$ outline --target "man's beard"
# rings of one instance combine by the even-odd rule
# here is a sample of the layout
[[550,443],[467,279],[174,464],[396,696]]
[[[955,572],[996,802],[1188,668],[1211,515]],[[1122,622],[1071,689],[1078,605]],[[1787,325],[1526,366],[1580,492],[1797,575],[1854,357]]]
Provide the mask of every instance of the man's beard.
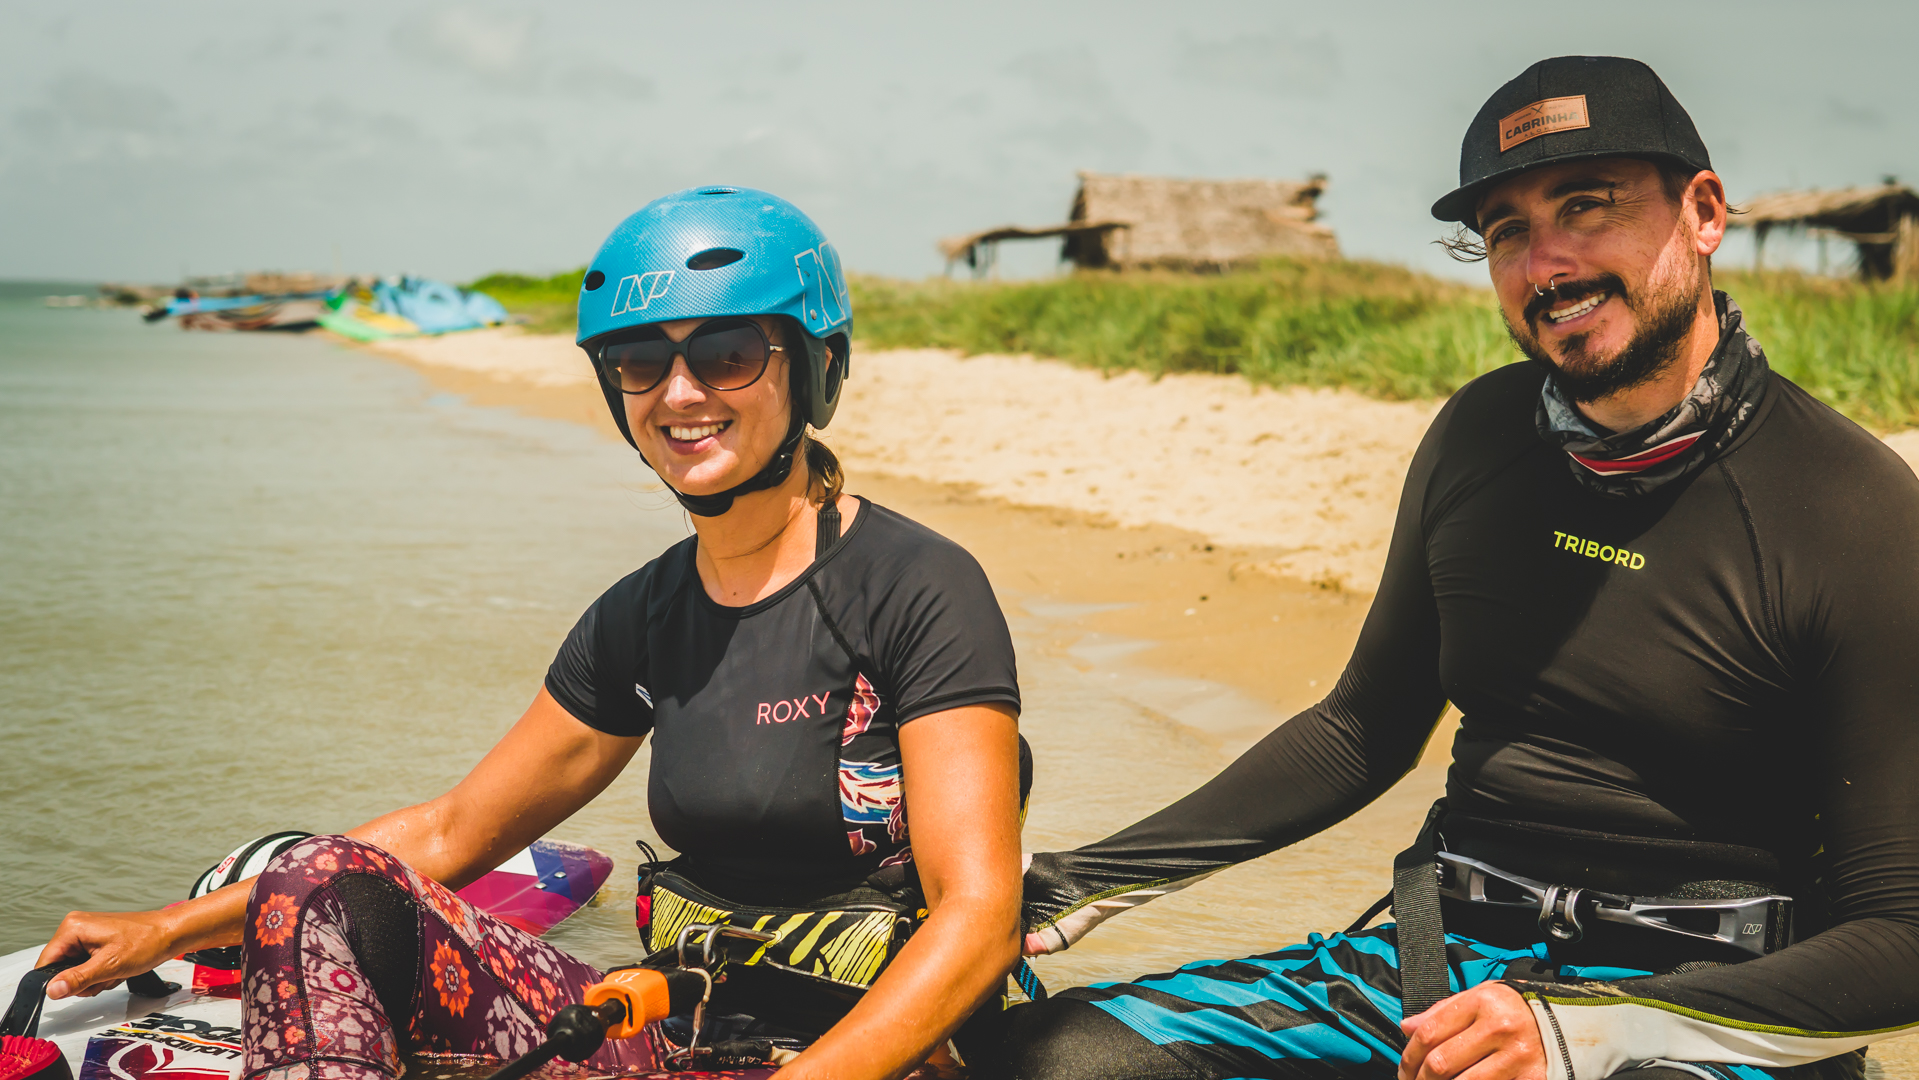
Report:
[[[1653,380],[1678,360],[1692,330],[1704,284],[1703,277],[1692,280],[1691,287],[1651,290],[1645,311],[1617,276],[1605,274],[1584,281],[1564,284],[1530,300],[1524,312],[1526,327],[1515,326],[1510,318],[1505,319],[1510,338],[1529,359],[1548,368],[1560,390],[1574,401],[1584,405]],[[1554,360],[1533,330],[1548,309],[1603,292],[1608,293],[1642,318],[1633,336],[1613,357],[1601,357],[1588,349],[1591,333],[1574,334],[1563,341],[1563,358]]]

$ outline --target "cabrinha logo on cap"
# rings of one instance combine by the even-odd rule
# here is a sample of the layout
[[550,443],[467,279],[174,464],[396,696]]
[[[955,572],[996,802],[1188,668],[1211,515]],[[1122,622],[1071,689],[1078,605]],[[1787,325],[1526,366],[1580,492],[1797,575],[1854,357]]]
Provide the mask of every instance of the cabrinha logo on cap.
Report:
[[1494,92],[1479,108],[1461,141],[1459,187],[1432,204],[1435,218],[1475,229],[1478,201],[1493,187],[1527,169],[1583,158],[1618,156],[1673,161],[1703,172],[1712,167],[1704,144],[1686,112],[1655,73],[1641,61],[1618,57],[1562,56],[1538,61]]
[[1587,109],[1586,95],[1579,95],[1545,99],[1535,102],[1504,117],[1500,122],[1499,148],[1501,153],[1537,137],[1559,131],[1582,129],[1591,127]]

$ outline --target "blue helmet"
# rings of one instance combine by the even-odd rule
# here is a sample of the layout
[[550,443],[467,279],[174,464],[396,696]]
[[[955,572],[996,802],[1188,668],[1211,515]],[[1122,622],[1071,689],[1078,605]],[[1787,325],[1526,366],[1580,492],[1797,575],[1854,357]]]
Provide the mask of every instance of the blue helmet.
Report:
[[[734,495],[783,483],[806,424],[825,429],[835,412],[848,367],[852,308],[838,254],[815,223],[793,204],[761,190],[727,186],[691,188],[654,200],[616,226],[590,263],[579,294],[577,342],[593,357],[605,336],[642,325],[678,319],[757,315],[785,316],[800,332],[802,348],[789,351],[792,396],[795,406],[792,429],[775,458],[760,474],[731,491],[707,497],[675,493],[692,513],[715,516],[730,507]],[[601,386],[617,425],[631,444],[622,396],[602,379]]]

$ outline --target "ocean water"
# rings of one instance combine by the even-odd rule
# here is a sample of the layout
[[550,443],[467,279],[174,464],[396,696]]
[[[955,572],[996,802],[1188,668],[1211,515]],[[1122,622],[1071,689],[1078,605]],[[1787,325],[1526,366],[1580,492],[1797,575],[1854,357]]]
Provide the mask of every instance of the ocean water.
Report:
[[[147,908],[180,899],[196,874],[248,837],[279,828],[336,831],[448,788],[529,703],[558,642],[598,592],[686,533],[683,517],[648,489],[645,467],[584,428],[464,405],[404,368],[312,338],[291,335],[188,333],[120,311],[50,309],[20,288],[0,298],[0,759],[7,822],[0,843],[0,950],[41,942],[68,909]],[[557,834],[625,853],[644,822],[644,772],[634,769]]]
[[[182,898],[195,876],[245,839],[280,828],[333,832],[439,793],[458,780],[525,708],[563,634],[601,590],[688,533],[685,520],[630,451],[581,427],[473,405],[437,390],[415,371],[307,336],[186,333],[124,311],[45,308],[37,288],[0,289],[0,789],[0,952],[43,942],[67,910],[146,909]],[[1051,850],[1098,838],[1190,791],[1225,765],[1232,747],[1174,720],[1147,683],[1093,657],[1047,652],[1045,599],[1004,593],[1020,652],[1026,731],[1039,759],[1026,847]],[[1079,947],[1037,965],[1054,986],[1166,969],[1184,961],[1268,950],[1312,930],[1337,930],[1389,883],[1389,861],[1429,794],[1384,809],[1390,827],[1348,826],[1278,856],[1228,872],[1106,927]],[[631,962],[639,947],[631,925],[635,837],[658,844],[645,820],[645,752],[623,777],[553,835],[605,849],[618,863],[604,899],[555,931],[555,942],[594,963]],[[1181,684],[1173,695],[1191,701],[1207,688]]]

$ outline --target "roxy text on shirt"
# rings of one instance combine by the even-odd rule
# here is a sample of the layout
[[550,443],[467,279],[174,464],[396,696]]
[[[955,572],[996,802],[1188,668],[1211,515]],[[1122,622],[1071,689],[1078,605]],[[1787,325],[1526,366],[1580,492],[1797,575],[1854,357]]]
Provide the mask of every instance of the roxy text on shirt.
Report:
[[[816,715],[825,716],[830,694],[809,694],[798,698],[758,703],[755,725],[763,724],[782,724],[796,718],[811,718]],[[817,706],[818,713],[811,711],[808,706]]]

